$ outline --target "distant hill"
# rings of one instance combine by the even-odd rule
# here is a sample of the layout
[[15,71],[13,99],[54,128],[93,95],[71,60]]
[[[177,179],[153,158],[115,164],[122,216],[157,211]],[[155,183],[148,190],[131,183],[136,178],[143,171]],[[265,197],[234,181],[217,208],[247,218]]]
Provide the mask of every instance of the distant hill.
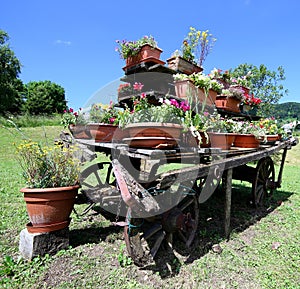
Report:
[[296,102],[287,102],[285,103],[275,104],[274,107],[274,117],[278,119],[296,119],[300,120],[300,103]]

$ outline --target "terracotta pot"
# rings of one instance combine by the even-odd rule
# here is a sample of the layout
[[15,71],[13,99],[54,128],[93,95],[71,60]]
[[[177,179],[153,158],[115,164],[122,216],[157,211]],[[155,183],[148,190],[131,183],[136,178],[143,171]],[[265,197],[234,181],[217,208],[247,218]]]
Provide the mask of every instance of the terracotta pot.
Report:
[[217,96],[216,101],[215,99],[215,104],[217,108],[227,110],[225,111],[238,112],[238,113],[240,112],[240,108],[239,108],[241,101],[233,97],[228,97],[228,98],[225,96]]
[[69,130],[74,138],[77,139],[91,139],[92,137],[89,130],[87,129],[85,125],[76,125],[72,124],[74,125],[69,125]]
[[244,94],[249,94],[250,90],[249,88],[241,85],[230,85],[230,87],[236,88],[240,89],[244,91]]
[[[272,145],[276,143],[276,141],[280,140],[280,138],[278,134],[274,135],[268,135],[266,136],[266,140],[265,144],[267,144]],[[260,142],[263,144],[264,144],[264,142]]]
[[179,56],[175,57],[172,57],[168,59],[167,60],[168,68],[169,68],[176,71],[187,74],[189,75],[193,73],[197,73],[203,71],[203,68],[200,67],[186,60]]
[[167,123],[145,122],[141,123],[133,123],[126,126],[125,130],[127,130],[130,138],[124,138],[123,141],[127,143],[131,147],[157,148],[169,148],[177,146],[180,139],[183,127],[179,124]]
[[214,106],[217,95],[217,92],[211,89],[209,91],[207,97],[203,88],[197,88],[197,94],[199,103],[204,104],[210,106]]
[[233,145],[236,135],[237,134],[229,133],[224,133],[212,132],[208,132],[209,137],[211,145],[211,147],[221,148],[221,149],[225,150],[229,150],[232,145]]
[[197,90],[195,86],[192,81],[188,80],[184,80],[180,81],[176,81],[174,82],[175,86],[175,92],[177,97],[181,99],[188,100],[194,100],[197,94]]
[[112,142],[113,139],[115,134],[118,127],[117,125],[108,124],[96,123],[91,123],[87,125],[86,126],[90,133],[93,140],[94,138],[95,142],[104,142],[104,143],[108,142]]
[[260,144],[260,142],[254,135],[250,134],[237,134],[234,141],[234,145],[235,147],[250,148],[258,148]]
[[22,188],[20,191],[24,193],[24,199],[26,203],[27,212],[30,220],[30,222],[27,226],[28,231],[31,233],[40,233],[49,232],[61,229],[68,227],[70,220],[70,215],[72,211],[75,201],[78,192],[79,186],[71,186],[69,187],[62,187],[38,189],[36,188]]
[[[197,147],[206,148],[211,147],[211,145],[209,137],[205,132],[201,131],[199,131],[200,136],[201,140],[201,144],[199,138],[198,137],[194,137],[190,131],[183,133],[183,143],[185,146],[192,147]],[[200,143],[200,145],[198,144]]]
[[138,64],[142,62],[154,62],[160,64],[165,64],[165,62],[161,61],[160,58],[162,51],[160,48],[155,48],[147,44],[145,44],[141,49],[138,54],[137,54],[133,56],[129,56],[126,60],[126,66],[122,69],[125,70]]

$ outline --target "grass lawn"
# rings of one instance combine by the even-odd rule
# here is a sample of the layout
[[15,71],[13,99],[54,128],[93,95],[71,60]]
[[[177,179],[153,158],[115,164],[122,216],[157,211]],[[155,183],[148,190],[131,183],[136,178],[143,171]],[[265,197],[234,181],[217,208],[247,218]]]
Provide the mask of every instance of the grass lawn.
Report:
[[[269,207],[255,210],[248,204],[250,185],[235,181],[233,183],[232,220],[232,233],[229,241],[225,240],[222,233],[223,219],[223,196],[216,192],[206,203],[200,205],[200,216],[199,227],[195,241],[189,253],[172,251],[166,247],[159,255],[159,260],[156,265],[141,269],[130,263],[125,249],[122,228],[112,226],[104,217],[93,212],[80,218],[73,213],[70,228],[70,249],[60,252],[54,256],[45,256],[28,262],[18,258],[19,254],[18,244],[20,231],[24,228],[28,220],[24,201],[19,189],[25,185],[15,156],[13,143],[20,142],[20,134],[13,130],[8,131],[0,126],[0,288],[174,288],[279,288],[286,289],[300,288],[300,235],[299,231],[300,210],[300,144],[289,151],[284,169],[282,187],[276,191]],[[24,128],[21,131],[32,139],[45,141],[45,133],[50,143],[57,138],[62,127]],[[219,244],[223,252],[217,254],[212,248],[214,244]],[[85,205],[76,205],[77,210],[83,210]],[[120,262],[127,265],[121,267]]]

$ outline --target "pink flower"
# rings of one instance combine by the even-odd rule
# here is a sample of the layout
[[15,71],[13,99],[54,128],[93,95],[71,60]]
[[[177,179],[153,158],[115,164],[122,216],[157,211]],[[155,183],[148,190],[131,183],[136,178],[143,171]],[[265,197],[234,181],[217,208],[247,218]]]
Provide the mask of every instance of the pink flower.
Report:
[[177,108],[179,108],[179,104],[175,99],[171,99],[170,102],[170,104],[176,107]]
[[142,99],[146,98],[146,94],[144,93],[141,94],[141,99]]
[[187,101],[182,101],[180,104],[180,109],[181,109],[185,112],[191,109],[190,108],[190,107]]
[[109,119],[109,121],[111,124],[115,122],[116,118],[113,117]]
[[139,91],[141,91],[144,85],[143,84],[139,82],[140,83],[135,82],[133,86],[133,89]]
[[74,110],[71,108],[69,108],[69,112],[72,113],[73,113]]

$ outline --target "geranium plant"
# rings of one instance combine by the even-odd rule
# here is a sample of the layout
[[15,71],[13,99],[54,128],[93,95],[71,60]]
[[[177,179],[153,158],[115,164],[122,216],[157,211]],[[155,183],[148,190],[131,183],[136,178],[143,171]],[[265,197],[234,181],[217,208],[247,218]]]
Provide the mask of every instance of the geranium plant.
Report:
[[89,113],[89,118],[91,122],[99,123],[112,124],[118,124],[118,111],[115,107],[114,103],[112,101],[108,104],[103,104],[101,103],[97,104],[93,104]]
[[118,95],[120,96],[125,95],[129,95],[133,93],[133,89],[130,83],[123,83],[125,84],[120,84],[118,88]]
[[138,97],[133,97],[133,108],[131,109],[127,108],[122,112],[119,113],[119,123],[120,127],[124,127],[130,123],[149,122],[172,123],[180,124],[184,124],[185,120],[185,116],[190,107],[186,100],[180,102],[174,99],[161,98],[159,101],[159,104],[156,105],[149,103],[148,99],[145,93],[143,93]]
[[131,56],[137,55],[143,46],[147,44],[153,47],[153,48],[157,48],[157,43],[152,35],[148,36],[147,35],[135,41],[119,40],[115,40],[118,45],[118,46],[115,50],[117,51],[122,59],[125,59]]
[[252,107],[258,107],[261,103],[262,102],[260,98],[255,98],[253,94],[245,94],[244,96],[243,103]]
[[86,116],[81,107],[78,111],[76,111],[72,108],[67,108],[64,112],[62,116],[61,124],[66,128],[70,125],[74,125],[78,124],[83,125],[87,123],[87,121]]
[[26,140],[19,144],[16,149],[17,157],[23,170],[23,174],[28,188],[43,188],[62,187],[78,185],[79,181],[80,166],[80,162],[75,156],[76,147],[65,148],[57,144],[50,146],[49,145],[43,146],[39,143],[28,140]]

